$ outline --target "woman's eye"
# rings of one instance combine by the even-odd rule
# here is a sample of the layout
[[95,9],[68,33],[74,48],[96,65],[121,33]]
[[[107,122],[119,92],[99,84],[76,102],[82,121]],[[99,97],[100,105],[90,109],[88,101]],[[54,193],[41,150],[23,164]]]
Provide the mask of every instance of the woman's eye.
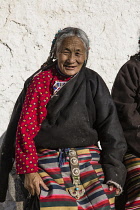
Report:
[[63,53],[64,55],[68,55],[70,53],[68,51],[64,51]]
[[78,56],[82,55],[79,53],[74,54],[77,56]]

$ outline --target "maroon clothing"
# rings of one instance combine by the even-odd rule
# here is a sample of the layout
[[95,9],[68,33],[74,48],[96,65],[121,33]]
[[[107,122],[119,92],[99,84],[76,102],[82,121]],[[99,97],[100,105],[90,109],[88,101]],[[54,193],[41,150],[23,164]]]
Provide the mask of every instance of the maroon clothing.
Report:
[[140,61],[138,56],[132,56],[130,60],[123,65],[118,74],[115,80],[112,91],[112,96],[116,105],[120,121],[124,131],[125,137],[127,141],[129,148],[130,149],[139,155],[140,155]]

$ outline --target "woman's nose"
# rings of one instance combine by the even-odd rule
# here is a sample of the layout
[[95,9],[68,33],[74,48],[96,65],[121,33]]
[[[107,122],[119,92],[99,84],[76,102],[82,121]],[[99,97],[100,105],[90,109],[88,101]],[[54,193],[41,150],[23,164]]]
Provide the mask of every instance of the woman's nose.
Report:
[[70,55],[69,53],[68,62],[70,63],[74,63],[75,61],[75,56],[72,52]]

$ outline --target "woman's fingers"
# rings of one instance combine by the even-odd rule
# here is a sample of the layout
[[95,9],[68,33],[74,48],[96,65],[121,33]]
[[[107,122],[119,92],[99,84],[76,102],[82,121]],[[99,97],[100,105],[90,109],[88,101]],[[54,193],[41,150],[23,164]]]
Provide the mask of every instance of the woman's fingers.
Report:
[[32,185],[24,184],[24,186],[28,191],[31,195],[35,195],[35,193],[34,186]]
[[35,195],[35,193],[34,186],[28,190],[31,195]]
[[108,187],[110,191],[113,191],[114,187],[114,185],[109,185]]
[[40,184],[45,190],[49,190],[49,189],[45,183],[44,184],[43,180],[40,180]]
[[34,183],[35,191],[38,196],[40,195],[40,186],[41,186],[46,190],[50,189],[45,185],[45,184],[41,178],[39,179],[35,182]]
[[32,173],[28,174],[25,174],[25,176],[24,187],[28,190],[31,195],[35,195],[35,192],[39,197],[40,193],[40,184],[44,189],[48,190],[48,188],[43,181],[38,173]]
[[109,185],[108,187],[110,191],[114,191],[112,190],[116,189],[116,195],[119,195],[120,193],[120,189],[117,188],[113,185]]
[[34,185],[35,192],[39,197],[40,193],[40,181],[39,180],[35,182]]
[[120,189],[116,189],[116,195],[119,195],[120,193]]

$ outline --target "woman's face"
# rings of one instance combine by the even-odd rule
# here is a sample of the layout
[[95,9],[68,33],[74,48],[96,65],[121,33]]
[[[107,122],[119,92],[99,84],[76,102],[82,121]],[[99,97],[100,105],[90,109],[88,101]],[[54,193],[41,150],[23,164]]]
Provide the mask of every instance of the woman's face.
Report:
[[66,37],[62,42],[61,45],[57,51],[56,56],[56,57],[58,60],[58,66],[60,70],[63,74],[71,76],[74,75],[79,72],[83,64],[86,59],[86,50],[84,44],[81,39],[76,36]]

